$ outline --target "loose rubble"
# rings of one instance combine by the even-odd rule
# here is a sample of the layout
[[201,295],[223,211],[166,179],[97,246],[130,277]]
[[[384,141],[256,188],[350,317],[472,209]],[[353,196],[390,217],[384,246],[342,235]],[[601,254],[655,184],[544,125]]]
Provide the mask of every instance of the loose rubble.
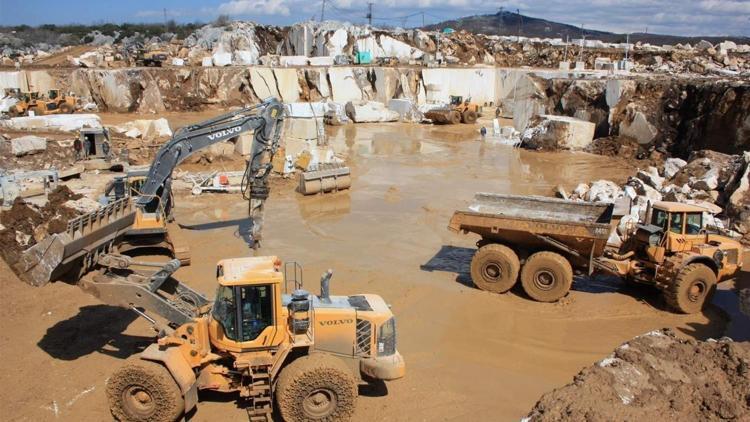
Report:
[[702,341],[678,339],[669,329],[651,332],[635,338],[618,347],[612,355],[581,371],[570,384],[543,395],[524,420],[536,421],[581,420],[742,420],[750,418],[750,342],[736,343],[728,339]]

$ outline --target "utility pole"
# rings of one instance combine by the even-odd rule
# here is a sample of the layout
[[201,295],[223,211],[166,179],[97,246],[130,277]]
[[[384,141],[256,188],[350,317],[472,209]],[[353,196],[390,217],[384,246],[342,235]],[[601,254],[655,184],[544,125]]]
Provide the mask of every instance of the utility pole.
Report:
[[320,22],[323,22],[325,17],[325,10],[326,0],[322,0],[322,6],[321,11]]
[[425,25],[425,16],[424,12],[421,12],[422,24],[423,29]]
[[629,33],[627,33],[626,36],[625,56],[625,60],[627,63],[629,56]]
[[368,3],[368,12],[366,16],[367,17],[369,26],[372,26],[372,17],[373,17],[372,13],[373,5],[375,3],[369,2]]
[[168,25],[167,22],[167,11],[165,7],[163,10],[164,21],[165,31],[169,30],[167,28]]
[[585,46],[585,33],[584,26],[582,23],[581,28],[581,37],[582,35],[581,42],[581,47],[579,53],[579,60],[577,61],[582,61],[583,59],[583,53]]
[[520,9],[517,9],[518,21],[518,34],[517,39],[520,44],[520,38],[522,29],[522,18],[520,13]]
[[502,35],[503,19],[503,7],[500,7],[499,10],[499,24],[498,35]]

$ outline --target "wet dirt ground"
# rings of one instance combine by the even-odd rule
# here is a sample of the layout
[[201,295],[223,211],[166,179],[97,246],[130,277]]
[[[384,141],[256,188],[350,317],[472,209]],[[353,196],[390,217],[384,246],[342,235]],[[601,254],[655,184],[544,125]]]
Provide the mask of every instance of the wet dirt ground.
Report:
[[[570,295],[555,305],[532,302],[519,289],[501,296],[474,289],[467,272],[476,237],[451,234],[445,227],[453,211],[466,205],[477,191],[548,195],[559,182],[569,188],[601,177],[621,182],[634,171],[628,163],[614,158],[578,153],[540,153],[484,144],[473,127],[394,124],[327,127],[330,143],[352,168],[353,184],[350,190],[326,196],[303,197],[293,191],[294,181],[276,181],[266,211],[262,252],[304,265],[306,288],[317,293],[319,274],[333,268],[332,294],[377,293],[390,303],[398,321],[398,348],[407,361],[407,376],[399,381],[362,387],[354,420],[518,420],[527,413],[542,393],[568,383],[580,369],[608,355],[614,347],[636,335],[663,327],[673,327],[680,335],[702,339],[722,335],[727,324],[725,314],[713,305],[701,314],[685,316],[666,312],[658,295],[648,289],[631,290],[612,280],[578,278]],[[129,311],[103,305],[74,286],[58,283],[36,289],[22,284],[0,262],[0,349],[5,357],[1,360],[0,411],[3,420],[110,420],[104,389],[107,377],[123,360],[148,344],[154,336],[147,323]],[[192,265],[179,270],[177,278],[213,297],[215,264],[219,259],[253,254],[244,241],[246,204],[235,195],[207,194],[197,197],[178,193],[176,219],[190,229],[183,232],[192,249]],[[235,421],[247,418],[232,396],[202,395],[194,421]]]

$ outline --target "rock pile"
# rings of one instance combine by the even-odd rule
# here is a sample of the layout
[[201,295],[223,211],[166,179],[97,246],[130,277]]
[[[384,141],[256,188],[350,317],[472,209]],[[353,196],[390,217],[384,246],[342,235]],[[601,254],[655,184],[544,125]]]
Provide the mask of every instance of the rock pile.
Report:
[[712,151],[701,150],[696,152],[686,161],[676,158],[667,159],[661,168],[651,166],[646,169],[638,170],[635,176],[629,178],[623,187],[607,180],[600,180],[587,184],[579,184],[569,196],[560,189],[558,195],[565,196],[569,199],[597,202],[614,202],[621,198],[626,198],[632,202],[631,219],[642,219],[650,202],[669,201],[698,204],[706,208],[707,213],[723,215],[728,222],[727,226],[719,219],[704,219],[704,224],[732,230],[744,236],[745,240],[750,241],[750,152],[733,156]]
[[525,419],[531,421],[590,420],[745,420],[750,418],[750,342],[733,342],[729,339],[702,341],[678,339],[669,329],[651,332],[635,338],[618,347],[610,356],[583,370],[576,375],[572,383],[543,395]]

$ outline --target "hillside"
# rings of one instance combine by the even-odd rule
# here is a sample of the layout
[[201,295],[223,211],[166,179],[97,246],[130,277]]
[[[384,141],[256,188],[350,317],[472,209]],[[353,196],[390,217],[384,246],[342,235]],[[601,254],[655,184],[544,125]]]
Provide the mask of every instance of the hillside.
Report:
[[[494,14],[470,16],[452,20],[448,20],[435,24],[425,26],[424,29],[433,30],[446,28],[490,35],[518,35],[520,25],[520,35],[527,37],[554,38],[563,38],[567,37],[580,39],[582,34],[581,28],[571,25],[527,16],[505,11]],[[658,34],[632,33],[630,37],[630,42],[647,42],[655,45],[685,43],[693,44],[704,39],[714,44],[726,40],[730,40],[740,43],[750,43],[750,38],[746,37],[723,36],[715,37],[688,37]],[[586,38],[596,39],[607,42],[626,42],[626,35],[615,33],[585,29]]]

